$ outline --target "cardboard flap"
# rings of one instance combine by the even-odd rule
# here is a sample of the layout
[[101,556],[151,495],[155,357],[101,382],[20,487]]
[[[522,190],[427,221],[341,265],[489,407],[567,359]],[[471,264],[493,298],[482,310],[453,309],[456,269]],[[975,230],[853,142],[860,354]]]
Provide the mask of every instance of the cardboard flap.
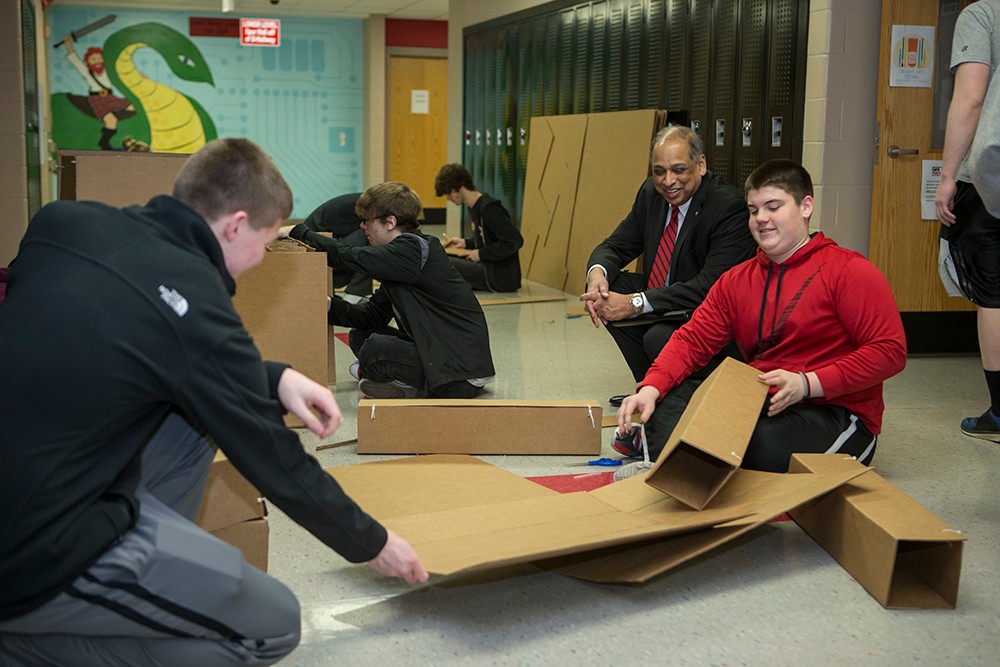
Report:
[[[722,509],[698,513],[684,508],[668,520],[655,516],[626,512],[594,495],[583,493],[562,495],[513,474],[468,457],[448,456],[430,456],[345,467],[330,470],[344,488],[368,513],[407,539],[418,552],[426,569],[437,574],[452,574],[519,563],[699,529],[737,518],[740,513]],[[622,494],[635,493],[645,496],[651,491],[640,483],[623,484]]]
[[430,455],[389,461],[375,462],[328,469],[349,496],[379,521],[454,508],[462,508],[488,504],[558,495],[557,492],[493,466],[473,457],[457,455]]
[[[720,524],[710,530],[589,554],[585,557],[540,564],[568,575],[595,582],[614,583],[637,583],[645,581],[748,532],[790,509],[839,487],[867,471],[855,469],[836,472],[801,474],[777,474],[739,469],[719,493],[710,510],[704,510],[695,514],[725,510],[745,516]],[[668,521],[678,512],[665,506],[650,506],[650,514],[660,514],[660,520]]]
[[653,467],[646,476],[646,483],[695,509],[704,508],[721,489],[740,465],[769,389],[757,379],[760,371],[748,365],[727,357],[697,389]]

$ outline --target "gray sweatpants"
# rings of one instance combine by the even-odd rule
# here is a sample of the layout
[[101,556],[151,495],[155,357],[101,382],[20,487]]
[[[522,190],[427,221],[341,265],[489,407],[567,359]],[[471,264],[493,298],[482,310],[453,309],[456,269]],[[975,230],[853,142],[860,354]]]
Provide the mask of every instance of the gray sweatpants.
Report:
[[135,665],[175,666],[260,665],[273,664],[294,649],[300,637],[300,611],[296,598],[282,583],[247,564],[239,550],[211,536],[193,523],[204,489],[215,447],[178,415],[169,416],[143,452],[143,482],[137,494],[141,504],[138,524],[55,599],[21,617],[0,623],[0,665],[116,666]]

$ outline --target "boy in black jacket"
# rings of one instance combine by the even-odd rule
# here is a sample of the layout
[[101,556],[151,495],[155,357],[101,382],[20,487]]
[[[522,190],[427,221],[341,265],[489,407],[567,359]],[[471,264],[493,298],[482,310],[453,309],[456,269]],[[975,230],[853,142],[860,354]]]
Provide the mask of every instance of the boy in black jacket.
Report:
[[[328,250],[328,264],[334,268],[342,265],[380,280],[381,286],[367,303],[357,305],[333,298],[328,322],[353,328],[349,335],[349,344],[358,358],[359,389],[370,398],[434,397],[449,398],[474,398],[494,376],[487,324],[482,308],[467,284],[452,267],[440,243],[418,231],[419,198],[408,186],[392,181],[368,188],[359,199],[356,208],[369,243],[367,247],[350,247],[334,239]],[[309,233],[296,226],[290,235],[308,240]],[[388,326],[394,318],[399,328]]]
[[284,365],[263,361],[231,303],[237,275],[257,265],[291,209],[292,194],[269,156],[248,140],[212,141],[189,158],[176,180],[172,197],[158,196],[145,205],[119,209],[92,202],[57,201],[43,208],[30,224],[11,269],[8,296],[0,308],[0,360],[6,392],[0,410],[0,663],[69,665],[154,664],[174,665],[271,664],[289,653],[299,641],[300,621],[297,599],[283,584],[247,564],[238,551],[193,524],[216,445],[262,494],[342,556],[414,583],[428,578],[409,544],[364,513],[302,448],[297,436],[282,425],[282,412],[291,411],[321,438],[330,436],[343,419],[331,391]]
[[453,163],[442,166],[435,179],[436,196],[446,196],[451,204],[467,206],[473,235],[467,238],[446,237],[446,246],[469,250],[464,255],[451,257],[451,262],[473,289],[495,292],[514,292],[521,287],[521,272],[518,252],[523,243],[523,237],[513,223],[510,215],[499,200],[477,191],[470,173],[462,164]]

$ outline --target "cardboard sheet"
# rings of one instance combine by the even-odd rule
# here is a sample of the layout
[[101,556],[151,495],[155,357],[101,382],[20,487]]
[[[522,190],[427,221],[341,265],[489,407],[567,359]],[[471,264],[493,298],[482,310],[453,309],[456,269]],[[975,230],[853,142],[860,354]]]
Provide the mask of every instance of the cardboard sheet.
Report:
[[[328,470],[366,511],[412,543],[430,573],[449,575],[544,560],[564,555],[586,553],[619,545],[634,545],[698,531],[710,548],[864,472],[852,471],[826,475],[813,474],[783,475],[739,471],[712,508],[696,512],[643,483],[639,476],[587,493],[561,494],[474,459],[454,456],[431,456],[332,469]],[[692,556],[660,558],[650,577]],[[604,570],[607,581],[626,581],[618,568]],[[711,531],[705,529],[721,525],[732,526],[728,531]]]
[[520,252],[520,260],[525,278],[571,293],[583,292],[587,259],[598,243],[608,236],[629,211],[637,191],[649,171],[649,148],[652,137],[665,121],[665,111],[641,110],[634,111],[554,116],[536,116],[531,119],[521,230],[525,242]]
[[[661,574],[744,534],[799,505],[828,492],[867,472],[866,468],[855,469],[819,474],[779,474],[739,469],[713,501],[711,510],[701,510],[698,515],[708,511],[740,510],[745,516],[720,524],[710,530],[587,555],[567,561],[543,564],[564,574],[591,581],[607,583],[639,583]],[[657,498],[657,492],[643,484],[640,476],[590,492],[620,507],[665,521],[688,509],[676,500]],[[620,486],[628,482],[633,486],[647,489],[645,499]]]

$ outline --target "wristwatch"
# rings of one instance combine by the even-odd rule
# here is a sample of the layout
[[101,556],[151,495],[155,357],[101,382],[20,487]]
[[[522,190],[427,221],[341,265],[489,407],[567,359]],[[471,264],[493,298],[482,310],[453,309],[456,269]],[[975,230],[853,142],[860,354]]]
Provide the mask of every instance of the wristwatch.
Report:
[[631,300],[631,304],[635,315],[641,314],[644,310],[644,303],[643,299],[642,294],[637,292],[632,295]]

